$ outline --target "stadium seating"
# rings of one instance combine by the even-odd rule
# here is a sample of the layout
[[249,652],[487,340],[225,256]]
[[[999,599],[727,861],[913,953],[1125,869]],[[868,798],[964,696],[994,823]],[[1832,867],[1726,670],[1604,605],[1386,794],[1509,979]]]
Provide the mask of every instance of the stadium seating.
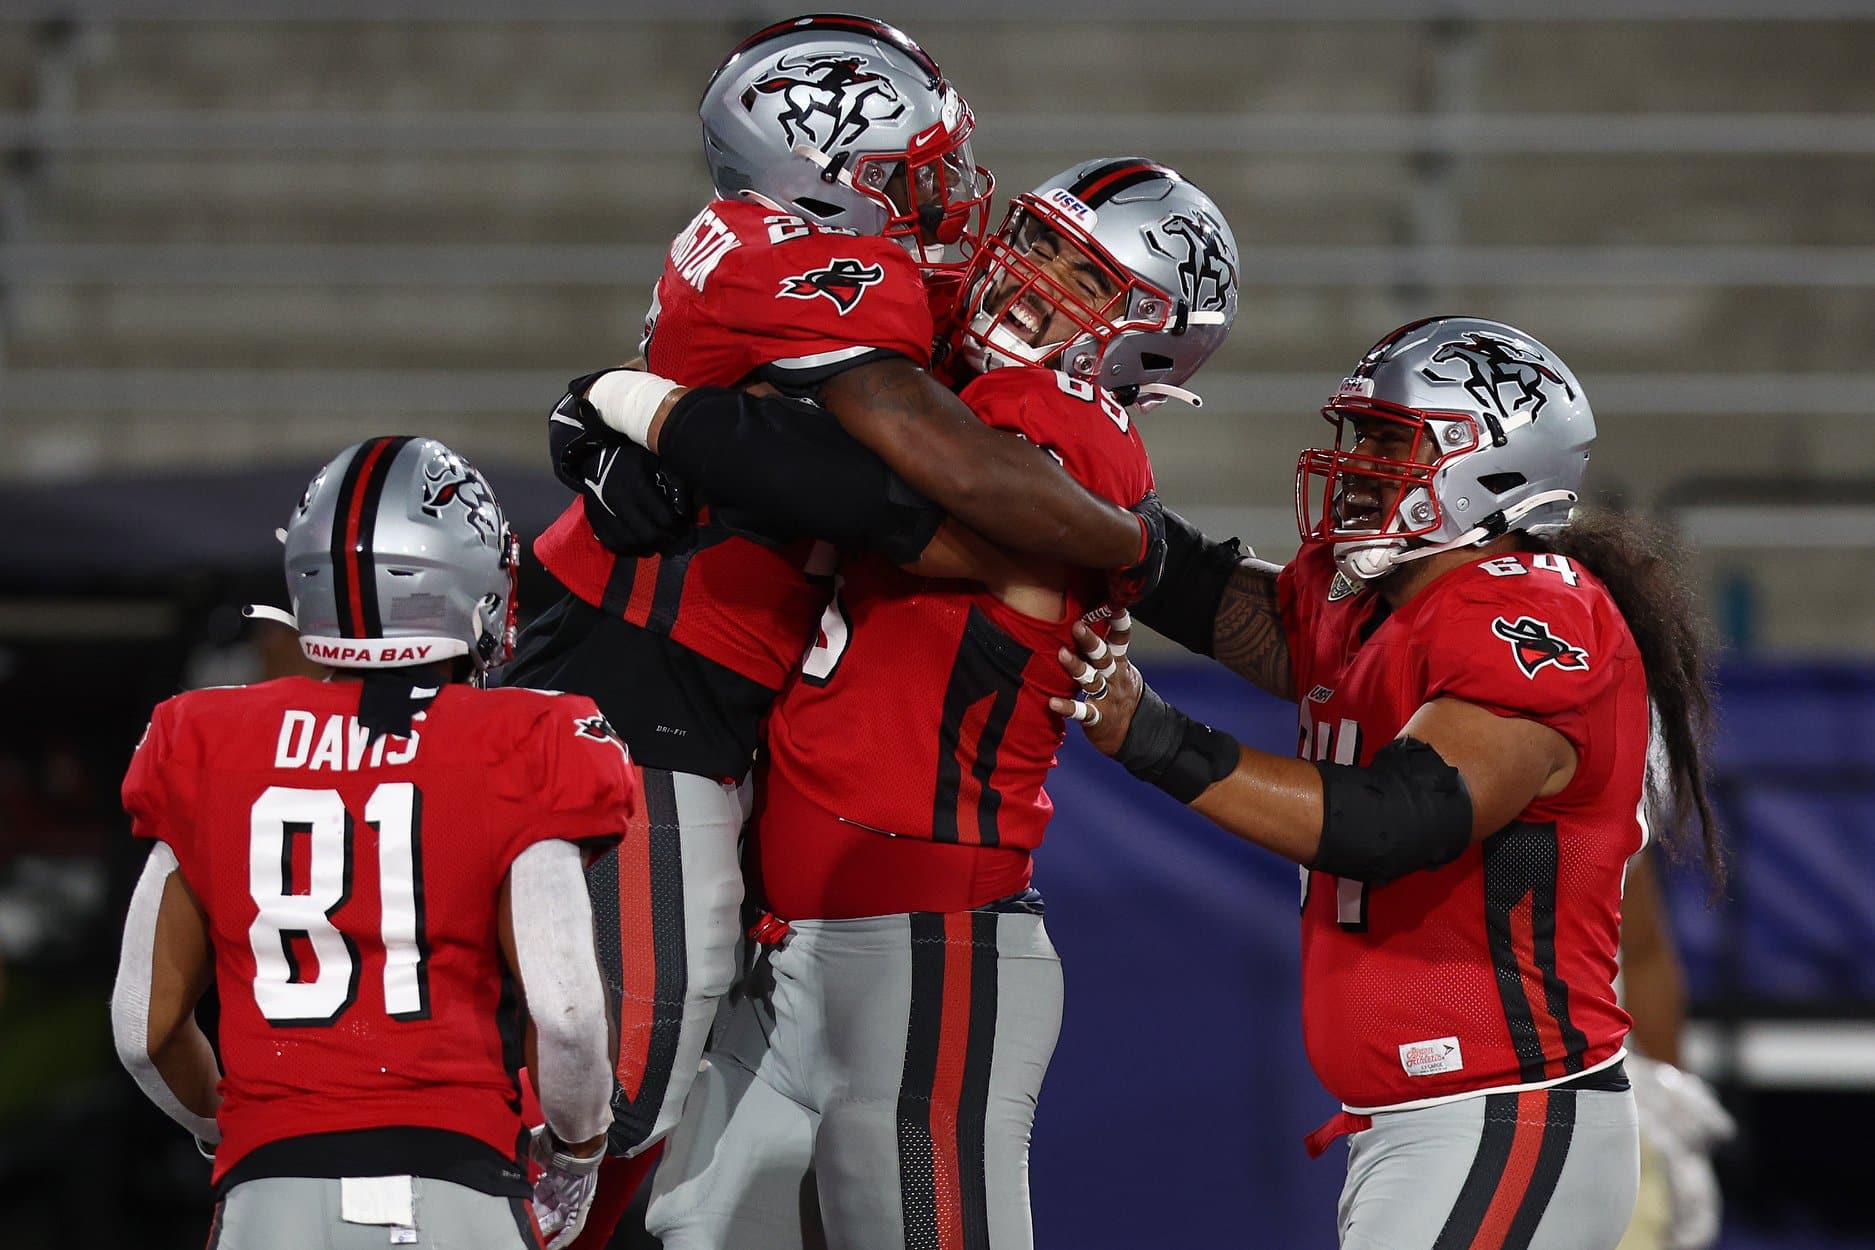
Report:
[[[1536,328],[1587,378],[1604,427],[1593,481],[1603,494],[1648,507],[1689,479],[1737,473],[1875,483],[1875,443],[1860,435],[1875,397],[1875,223],[1862,209],[1875,189],[1875,90],[1860,69],[1875,46],[1875,21],[1776,20],[1831,6],[1724,4],[1713,21],[1687,18],[1698,6],[1650,0],[1613,17],[1531,22],[1528,6],[1405,4],[1397,21],[1342,21],[1357,5],[1174,5],[1167,20],[1075,20],[1080,7],[1049,1],[998,14],[990,5],[873,6],[913,27],[968,93],[982,121],[978,151],[1011,192],[1090,152],[1139,150],[1167,158],[1217,195],[1244,246],[1245,295],[1236,334],[1211,367],[1204,413],[1164,410],[1148,426],[1168,499],[1243,527],[1276,557],[1293,542],[1283,518],[1294,448],[1321,435],[1312,408],[1371,339],[1400,320],[1430,311],[1473,310]],[[537,411],[566,373],[630,354],[663,245],[705,194],[691,105],[720,52],[768,9],[551,3],[438,20],[433,6],[324,4],[228,6],[76,6],[65,21],[0,20],[0,144],[7,152],[0,244],[1,394],[16,448],[0,473],[40,475],[307,459],[402,412],[488,462],[537,457]],[[1845,622],[1875,629],[1875,520],[1863,509],[1849,537],[1746,533],[1710,543],[1700,575],[1753,591],[1751,638],[1770,645],[1839,650]],[[1802,609],[1788,592],[1824,586],[1832,612]],[[18,6],[20,18],[61,14],[51,0]]]

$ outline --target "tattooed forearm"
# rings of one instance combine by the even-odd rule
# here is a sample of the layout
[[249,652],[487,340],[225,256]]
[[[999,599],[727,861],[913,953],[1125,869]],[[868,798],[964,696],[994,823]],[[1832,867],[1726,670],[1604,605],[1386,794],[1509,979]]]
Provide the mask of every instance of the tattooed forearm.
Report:
[[1278,609],[1276,581],[1278,566],[1254,559],[1243,560],[1226,587],[1218,609],[1213,640],[1213,654],[1219,662],[1266,691],[1284,699],[1294,698],[1293,679],[1286,637]]

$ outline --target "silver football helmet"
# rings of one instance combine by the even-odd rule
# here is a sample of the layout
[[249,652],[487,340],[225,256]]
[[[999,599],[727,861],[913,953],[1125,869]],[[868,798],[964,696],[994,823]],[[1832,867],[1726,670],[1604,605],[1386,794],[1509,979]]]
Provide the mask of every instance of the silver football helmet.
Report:
[[[1507,324],[1478,318],[1451,316],[1418,321],[1397,329],[1374,345],[1321,411],[1336,430],[1336,446],[1302,452],[1295,477],[1298,526],[1303,538],[1335,543],[1337,565],[1350,577],[1373,580],[1406,561],[1488,540],[1511,530],[1538,530],[1566,524],[1578,492],[1595,434],[1594,417],[1578,380],[1558,357],[1535,338]],[[1354,451],[1359,425],[1387,454]]]
[[1063,171],[1014,201],[1000,230],[984,240],[967,271],[960,299],[960,350],[965,364],[979,372],[1005,364],[1044,365],[1116,393],[1123,402],[1150,405],[1174,396],[1198,403],[1182,386],[1221,345],[1234,319],[1238,294],[1238,251],[1225,217],[1208,196],[1166,166],[1137,157],[1088,160]]
[[376,437],[344,449],[312,479],[281,536],[292,614],[252,607],[248,614],[282,620],[298,629],[303,652],[316,663],[339,668],[392,668],[458,656],[468,656],[477,675],[509,658],[514,642],[518,542],[485,478],[454,451],[432,438]]
[[983,233],[994,179],[973,160],[970,143],[975,117],[924,49],[894,27],[865,17],[826,14],[799,17],[771,25],[742,42],[713,74],[699,105],[706,159],[717,194],[727,197],[750,191],[814,223],[899,239],[923,255]]

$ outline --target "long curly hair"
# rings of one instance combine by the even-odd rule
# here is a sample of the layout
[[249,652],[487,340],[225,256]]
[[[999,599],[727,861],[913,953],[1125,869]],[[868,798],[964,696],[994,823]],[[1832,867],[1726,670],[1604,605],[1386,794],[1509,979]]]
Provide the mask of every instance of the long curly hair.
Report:
[[1650,821],[1670,857],[1684,859],[1692,820],[1697,819],[1704,862],[1716,890],[1722,886],[1726,868],[1718,824],[1707,794],[1708,756],[1715,728],[1710,670],[1711,637],[1707,618],[1685,573],[1691,557],[1686,545],[1667,528],[1630,513],[1583,506],[1576,508],[1567,526],[1540,534],[1519,534],[1526,550],[1552,552],[1580,563],[1604,583],[1634,637],[1644,666],[1658,747],[1664,750],[1664,766],[1656,773],[1654,751],[1650,749],[1649,776]]

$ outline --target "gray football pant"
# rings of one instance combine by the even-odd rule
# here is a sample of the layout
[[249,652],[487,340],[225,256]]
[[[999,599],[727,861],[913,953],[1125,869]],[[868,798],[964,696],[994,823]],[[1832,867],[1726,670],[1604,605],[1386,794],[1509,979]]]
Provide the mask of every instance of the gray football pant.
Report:
[[1613,1250],[1621,1240],[1635,1202],[1639,1168],[1636,1108],[1630,1092],[1552,1089],[1476,1097],[1422,1109],[1373,1115],[1373,1127],[1349,1137],[1348,1172],[1338,1209],[1341,1250]]
[[412,1177],[414,1242],[389,1225],[348,1223],[342,1219],[341,1181],[334,1178],[260,1178],[235,1185],[216,1210],[206,1250],[384,1250],[397,1244],[413,1244],[421,1250],[538,1250],[539,1244],[525,1199],[493,1196],[452,1183],[420,1177]]
[[609,1145],[613,1153],[635,1155],[666,1135],[682,1110],[718,1007],[735,974],[742,882],[737,847],[747,808],[747,789],[690,774],[649,768],[642,769],[647,825],[642,837],[636,830],[586,872],[601,972],[617,1006],[618,1054]]
[[646,1225],[667,1250],[805,1250],[892,1250],[896,1247],[1028,1250],[1032,1245],[1027,1155],[1037,1098],[1058,1035],[1062,1000],[1060,963],[1039,915],[980,911],[796,922],[781,949],[763,947],[754,969],[726,1002],[710,1052],[657,1172]]

